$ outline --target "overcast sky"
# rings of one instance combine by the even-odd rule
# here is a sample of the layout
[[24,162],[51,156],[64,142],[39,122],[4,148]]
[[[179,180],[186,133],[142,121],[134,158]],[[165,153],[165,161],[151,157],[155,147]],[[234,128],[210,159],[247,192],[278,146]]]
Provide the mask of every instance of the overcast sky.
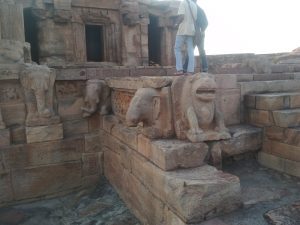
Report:
[[207,29],[205,43],[207,54],[249,53],[270,53],[289,52],[300,46],[300,0],[198,0],[198,4],[205,10],[209,21],[209,25]]

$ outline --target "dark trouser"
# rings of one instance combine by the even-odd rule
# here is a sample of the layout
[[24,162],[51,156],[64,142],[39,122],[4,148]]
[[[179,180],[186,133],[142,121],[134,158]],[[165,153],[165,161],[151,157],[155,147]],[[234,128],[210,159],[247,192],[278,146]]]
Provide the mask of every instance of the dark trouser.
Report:
[[[200,37],[199,43],[195,43],[198,49],[200,55],[201,61],[201,72],[207,72],[208,70],[208,66],[206,54],[204,47],[205,33],[204,33],[202,37],[201,39]],[[187,55],[184,63],[183,68],[183,69],[186,73],[187,70],[187,67],[189,59]]]

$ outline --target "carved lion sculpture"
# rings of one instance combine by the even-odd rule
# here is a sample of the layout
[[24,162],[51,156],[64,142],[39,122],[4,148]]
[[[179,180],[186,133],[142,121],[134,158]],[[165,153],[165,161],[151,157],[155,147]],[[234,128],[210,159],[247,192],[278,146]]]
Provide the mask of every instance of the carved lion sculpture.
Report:
[[199,142],[209,140],[217,140],[230,138],[230,134],[225,126],[223,116],[218,110],[215,103],[216,93],[216,84],[213,78],[208,75],[196,74],[196,75],[185,77],[179,77],[173,82],[172,86],[173,108],[175,123],[175,128],[176,134],[179,139],[188,139],[192,142]]
[[101,115],[105,115],[109,113],[111,108],[110,95],[110,89],[107,85],[105,81],[101,80],[88,80],[87,82],[86,89],[86,93],[84,103],[85,101],[85,106],[81,108],[83,113],[82,116],[84,117],[88,117],[94,113],[98,108],[100,109],[100,113]]

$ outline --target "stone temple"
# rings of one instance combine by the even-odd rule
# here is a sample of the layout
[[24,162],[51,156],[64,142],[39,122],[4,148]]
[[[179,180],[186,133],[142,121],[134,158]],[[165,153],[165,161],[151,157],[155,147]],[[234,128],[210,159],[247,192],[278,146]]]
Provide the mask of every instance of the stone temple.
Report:
[[[102,189],[100,180],[107,180],[139,223],[149,225],[250,224],[254,222],[237,222],[241,218],[234,214],[243,210],[244,216],[260,202],[274,204],[260,210],[260,215],[253,214],[252,219],[262,220],[261,224],[300,224],[300,57],[299,48],[292,52],[260,55],[251,54],[209,55],[209,74],[199,73],[189,76],[173,76],[175,62],[173,48],[176,32],[173,26],[179,1],[117,0],[0,0],[0,224],[35,224],[15,208],[28,203],[46,201],[93,188]],[[262,169],[249,175],[253,179],[250,183],[240,175],[249,160]],[[261,176],[261,171],[267,170],[281,177],[278,185],[269,185],[273,182]],[[129,222],[77,223],[51,223],[44,217],[39,224],[134,224]],[[95,205],[91,210],[98,212],[103,205]],[[82,218],[90,216],[86,211],[81,211]],[[227,170],[225,165],[231,165],[235,170]],[[283,189],[283,183],[291,184]],[[225,215],[233,215],[231,220]]]

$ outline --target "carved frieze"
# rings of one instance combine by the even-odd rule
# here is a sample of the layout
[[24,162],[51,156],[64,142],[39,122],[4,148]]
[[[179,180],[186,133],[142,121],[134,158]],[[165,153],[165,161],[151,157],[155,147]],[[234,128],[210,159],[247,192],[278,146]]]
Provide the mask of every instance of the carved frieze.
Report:
[[112,91],[111,98],[112,109],[114,114],[122,120],[125,120],[126,114],[128,110],[130,102],[134,95],[134,92],[131,92],[123,91],[115,89],[115,90]]

